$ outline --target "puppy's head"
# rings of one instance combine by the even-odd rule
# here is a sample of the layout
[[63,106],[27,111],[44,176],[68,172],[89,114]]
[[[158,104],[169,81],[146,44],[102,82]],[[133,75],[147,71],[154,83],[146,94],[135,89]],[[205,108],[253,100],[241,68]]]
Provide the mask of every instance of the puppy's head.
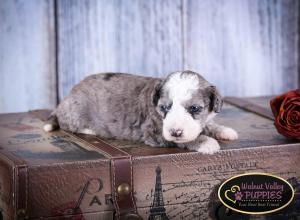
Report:
[[203,77],[196,73],[191,71],[184,71],[182,72],[175,72],[169,75],[163,82],[156,86],[153,98],[153,102],[156,107],[156,111],[161,115],[163,122],[162,134],[165,139],[177,143],[183,143],[195,140],[203,130],[206,124],[210,120],[221,110],[222,104],[222,99],[216,88],[207,82]]

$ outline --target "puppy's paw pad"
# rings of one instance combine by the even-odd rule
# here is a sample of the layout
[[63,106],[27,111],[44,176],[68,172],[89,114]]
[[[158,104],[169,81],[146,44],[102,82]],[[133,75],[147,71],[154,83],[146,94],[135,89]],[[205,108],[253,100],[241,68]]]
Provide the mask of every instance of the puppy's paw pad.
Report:
[[221,131],[216,134],[216,138],[220,140],[234,140],[238,139],[238,135],[236,131],[234,129],[227,127],[223,127]]
[[211,138],[206,141],[200,144],[200,146],[197,151],[204,154],[213,154],[219,151],[220,150],[220,146],[218,142],[215,139]]

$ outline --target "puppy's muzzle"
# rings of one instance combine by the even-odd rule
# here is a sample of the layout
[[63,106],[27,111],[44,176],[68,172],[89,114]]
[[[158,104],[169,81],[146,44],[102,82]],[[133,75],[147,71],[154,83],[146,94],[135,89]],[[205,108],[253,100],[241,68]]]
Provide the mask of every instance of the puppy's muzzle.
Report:
[[170,134],[172,137],[176,137],[177,138],[182,136],[183,134],[183,130],[181,129],[170,129]]

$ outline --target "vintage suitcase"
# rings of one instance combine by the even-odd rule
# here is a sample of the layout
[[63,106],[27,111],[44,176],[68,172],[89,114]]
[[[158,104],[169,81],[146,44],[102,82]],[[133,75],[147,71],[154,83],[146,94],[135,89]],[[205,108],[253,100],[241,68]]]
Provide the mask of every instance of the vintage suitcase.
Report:
[[[269,109],[269,97],[243,99],[228,98],[221,113],[217,117],[216,121],[234,128],[239,132],[239,140],[231,142],[221,142],[222,151],[213,155],[205,155],[176,148],[154,148],[138,143],[132,143],[127,141],[107,140],[103,141],[93,136],[72,134],[62,130],[46,134],[42,129],[43,119],[47,117],[48,111],[35,111],[24,113],[1,114],[0,122],[0,219],[111,219],[115,218],[130,219],[234,219],[299,219],[300,213],[300,143],[283,137],[276,132]],[[216,194],[219,185],[225,180],[235,175],[249,172],[265,172],[277,175],[289,181],[295,189],[296,196],[290,205],[277,213],[260,216],[241,214],[229,210],[220,203]]]

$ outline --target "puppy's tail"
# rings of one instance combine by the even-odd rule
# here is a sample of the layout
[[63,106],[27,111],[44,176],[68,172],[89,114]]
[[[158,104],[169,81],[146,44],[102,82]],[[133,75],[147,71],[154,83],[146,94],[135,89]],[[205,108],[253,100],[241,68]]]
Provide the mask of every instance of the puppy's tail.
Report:
[[52,113],[51,115],[45,123],[43,127],[44,131],[49,132],[53,131],[57,129],[59,129],[59,125],[58,120],[55,114]]

